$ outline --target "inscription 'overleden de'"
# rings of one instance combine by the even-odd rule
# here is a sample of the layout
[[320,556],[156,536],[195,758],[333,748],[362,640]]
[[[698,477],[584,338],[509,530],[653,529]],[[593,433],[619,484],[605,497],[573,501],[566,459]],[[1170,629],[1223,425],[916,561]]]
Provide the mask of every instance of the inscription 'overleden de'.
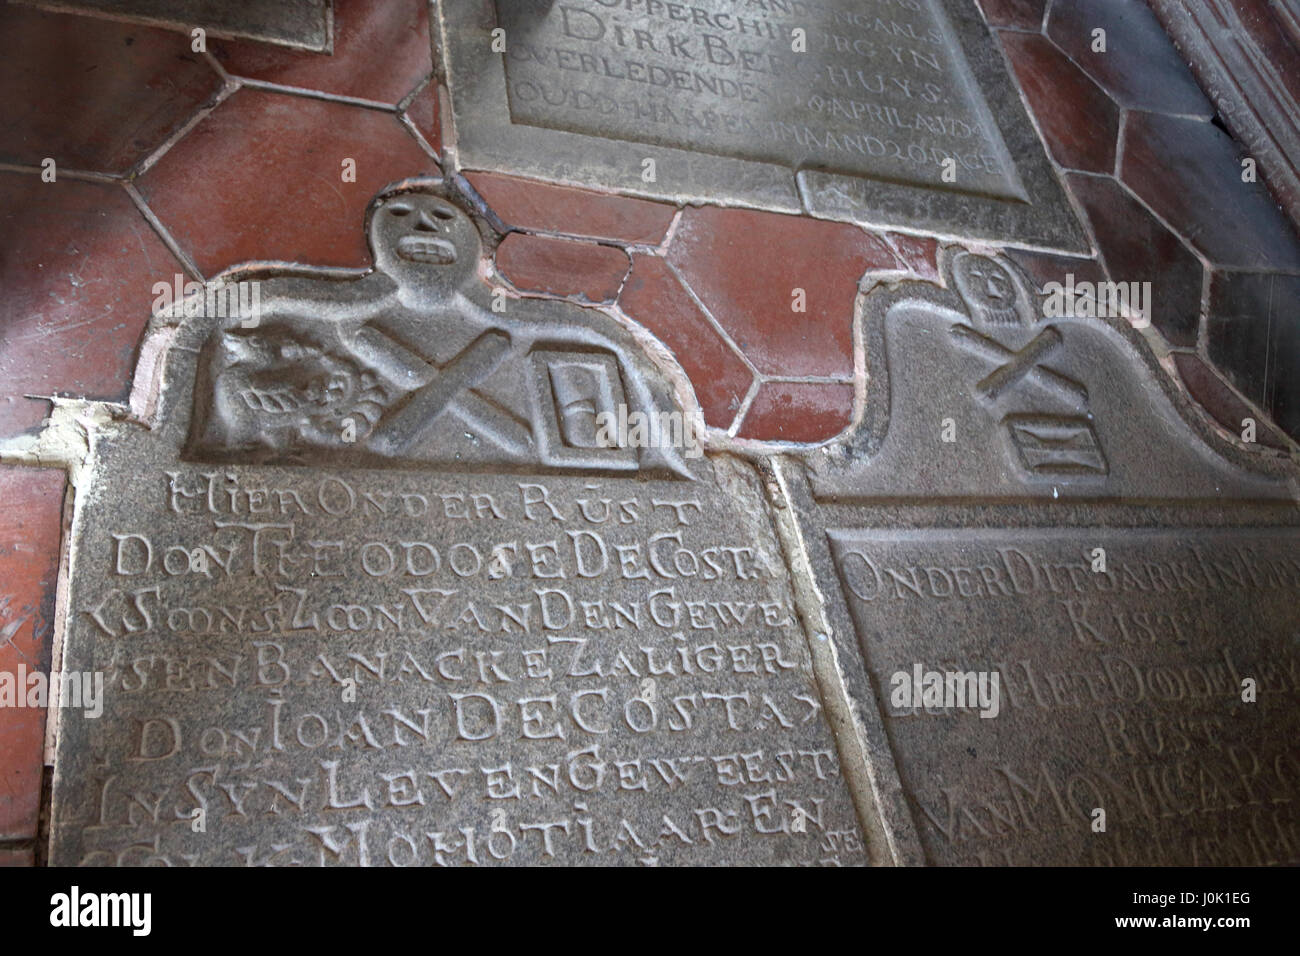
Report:
[[1082,252],[1089,248],[974,0],[692,0],[577,0],[543,3],[499,2],[438,4],[459,163],[465,169],[496,170],[567,183],[597,185],[668,200],[750,205],[878,226],[894,226]]
[[528,4],[497,2],[497,17],[510,39],[506,61],[511,116],[517,122],[784,165],[928,185],[940,184],[945,160],[953,163],[953,189],[1021,200],[1027,198],[1001,137],[941,9],[929,0],[847,6],[810,0],[755,4],[583,0],[554,4],[543,18]]

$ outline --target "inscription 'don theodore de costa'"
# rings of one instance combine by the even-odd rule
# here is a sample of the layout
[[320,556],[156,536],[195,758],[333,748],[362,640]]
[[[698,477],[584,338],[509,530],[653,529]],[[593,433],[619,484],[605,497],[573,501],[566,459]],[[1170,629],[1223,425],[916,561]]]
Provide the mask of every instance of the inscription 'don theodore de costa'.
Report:
[[946,159],[961,190],[1024,200],[1025,196],[1012,161],[943,11],[931,0],[905,0],[850,5],[803,0],[739,3],[699,0],[690,4],[640,0],[576,0],[552,5],[543,17],[536,5],[497,2],[497,16],[508,37],[506,68],[511,114],[515,122],[712,153],[743,159],[923,184],[937,184]]
[[376,270],[362,278],[264,278],[260,322],[189,318],[172,334],[156,426],[114,423],[94,432],[94,487],[77,511],[64,669],[105,674],[103,716],[60,710],[52,815],[53,864],[364,865],[802,863],[862,863],[866,848],[815,684],[783,562],[751,468],[726,457],[683,458],[676,450],[604,447],[591,424],[618,404],[657,415],[673,409],[664,376],[614,320],[563,304],[519,301],[499,315],[476,271],[481,251],[475,226],[457,206],[427,191],[384,196],[370,219]]

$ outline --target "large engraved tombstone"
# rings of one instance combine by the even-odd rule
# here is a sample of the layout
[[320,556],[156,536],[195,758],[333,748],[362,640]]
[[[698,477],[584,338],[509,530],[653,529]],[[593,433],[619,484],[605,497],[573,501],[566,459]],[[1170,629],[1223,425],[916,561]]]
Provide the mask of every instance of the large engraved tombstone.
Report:
[[157,406],[149,422],[119,421],[95,430],[75,518],[64,670],[106,674],[103,714],[60,709],[52,809],[52,864],[334,865],[862,863],[865,843],[811,671],[808,647],[754,470],[734,459],[611,437],[596,426],[602,413],[680,414],[664,372],[614,319],[563,304],[514,301],[501,313],[477,273],[481,239],[471,218],[433,187],[383,195],[368,221],[375,268],[364,274],[262,276],[259,315],[159,323],[154,341],[165,341]]
[[847,749],[870,767],[874,808],[896,862],[948,864],[1294,864],[1300,861],[1300,526],[1295,465],[1237,452],[1191,415],[1124,320],[1045,316],[1045,302],[1007,261],[948,248],[943,288],[922,282],[878,287],[863,298],[861,319],[870,381],[864,422],[852,440],[803,462],[781,461],[778,474],[795,507],[794,547],[817,580],[826,605],[809,605],[835,650],[827,657],[858,733]]

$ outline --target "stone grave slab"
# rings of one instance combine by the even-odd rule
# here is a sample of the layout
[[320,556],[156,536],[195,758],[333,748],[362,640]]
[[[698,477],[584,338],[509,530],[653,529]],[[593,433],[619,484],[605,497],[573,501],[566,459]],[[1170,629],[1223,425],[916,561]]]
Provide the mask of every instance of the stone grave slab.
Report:
[[864,422],[848,442],[775,467],[793,506],[787,524],[797,567],[811,570],[824,603],[804,601],[821,634],[813,656],[852,715],[857,741],[843,746],[869,767],[874,808],[894,860],[903,864],[1256,865],[1300,863],[1300,499],[1294,463],[1238,451],[1187,410],[1127,321],[1048,313],[1048,303],[1009,262],[950,247],[943,251],[944,286],[915,282],[873,288],[859,304],[869,383]]
[[747,5],[711,0],[680,4],[649,0],[574,0],[564,2],[441,3],[440,10],[459,161],[464,168],[500,170],[577,184],[603,185],[658,198],[734,202],[880,225],[1078,251],[1088,247],[974,1],[903,0],[866,4],[844,0],[793,0]]
[[184,0],[38,0],[19,0],[34,5],[61,11],[102,14],[122,19],[173,26],[202,27],[216,36],[241,37],[321,52],[330,52],[332,47],[332,0]]
[[372,272],[235,275],[225,288],[259,296],[256,317],[191,296],[188,317],[154,319],[159,388],[153,410],[93,430],[72,533],[70,600],[62,670],[104,674],[102,713],[60,708],[52,801],[52,865],[854,864],[866,861],[863,833],[813,677],[808,644],[755,469],[735,458],[703,454],[688,441],[648,447],[630,431],[601,436],[601,412],[681,418],[666,369],[615,319],[566,304],[512,299],[501,312],[477,273],[481,238],[474,221],[433,184],[384,194],[371,209]]

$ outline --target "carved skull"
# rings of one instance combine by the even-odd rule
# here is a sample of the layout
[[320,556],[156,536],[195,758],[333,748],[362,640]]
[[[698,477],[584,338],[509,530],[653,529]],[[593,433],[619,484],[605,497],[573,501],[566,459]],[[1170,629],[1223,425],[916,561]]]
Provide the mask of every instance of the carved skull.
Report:
[[962,251],[953,259],[952,272],[955,286],[975,323],[981,325],[1014,325],[1022,322],[1019,304],[1019,290],[1015,277],[1003,266],[992,258]]
[[476,227],[466,214],[450,202],[430,192],[398,193],[381,200],[373,212],[370,227],[370,239],[377,269],[393,278],[402,286],[418,288],[443,288],[459,286],[475,272],[481,248],[481,243]]

